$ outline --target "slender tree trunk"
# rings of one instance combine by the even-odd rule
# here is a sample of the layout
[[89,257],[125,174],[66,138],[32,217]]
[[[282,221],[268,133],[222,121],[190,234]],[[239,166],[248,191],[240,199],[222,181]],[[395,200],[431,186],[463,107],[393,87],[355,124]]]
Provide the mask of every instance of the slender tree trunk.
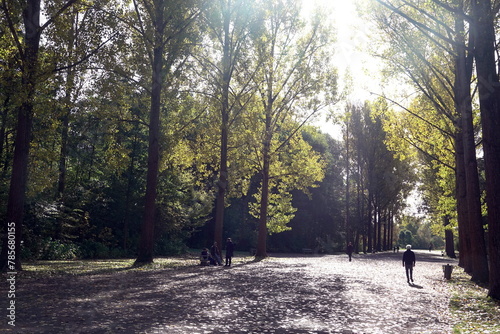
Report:
[[58,182],[57,199],[61,199],[64,197],[64,193],[66,184],[66,162],[68,149],[67,148],[68,144],[69,122],[69,117],[70,111],[65,109],[62,119],[61,139],[61,143],[59,161],[59,175]]
[[345,218],[344,222],[345,224],[344,229],[346,232],[346,245],[348,242],[352,242],[352,230],[350,224],[350,149],[349,142],[350,130],[349,126],[350,120],[349,118],[346,122],[345,144],[346,148],[345,166],[346,170],[346,178],[345,193],[346,191],[345,200]]
[[383,221],[384,230],[383,235],[383,251],[387,250],[387,239],[388,241],[387,235],[388,237],[389,223],[387,217],[387,212],[388,211],[384,210]]
[[267,219],[269,191],[269,174],[270,158],[268,150],[269,150],[269,145],[265,144],[264,153],[263,169],[262,173],[261,196],[260,211],[258,231],[258,237],[257,248],[255,258],[263,258],[267,257]]
[[[66,72],[66,78],[65,93],[63,109],[61,136],[61,143],[59,161],[59,170],[58,187],[56,197],[57,200],[61,201],[61,204],[64,204],[64,194],[66,183],[66,170],[67,172],[66,164],[68,149],[69,118],[71,113],[72,97],[74,89],[75,77],[75,72],[73,67],[69,67]],[[73,52],[76,38],[75,25],[77,24],[76,20],[73,16],[73,21],[71,25],[70,38],[67,45],[69,54],[68,57],[68,64],[72,61],[74,56]]]
[[[459,244],[459,265],[464,268],[465,272],[470,273],[473,271],[471,259],[471,244],[468,220],[468,208],[467,195],[464,145],[463,124],[460,113],[458,100],[456,95],[455,99],[456,107],[460,115],[455,125],[457,130],[454,137],[455,143],[455,163],[456,167],[455,174],[457,213]],[[458,16],[455,20],[455,26],[457,33],[455,37],[457,40],[457,45],[465,43],[464,38],[463,22]],[[462,67],[461,74],[465,74],[465,55],[461,54],[461,65],[457,60],[455,72],[457,72],[458,66]],[[455,73],[456,77],[455,87],[457,85],[459,75]],[[457,56],[460,51],[458,47],[456,48]],[[463,48],[463,44],[459,47]]]
[[356,229],[354,244],[354,247],[355,253],[359,253],[360,236],[360,232],[359,229]]
[[263,165],[262,174],[261,197],[258,234],[258,241],[257,245],[256,258],[263,258],[267,257],[267,222],[268,218],[267,216],[269,200],[269,186],[271,154],[272,128],[272,119],[273,101],[272,97],[273,87],[272,82],[273,78],[271,72],[268,87],[266,108],[265,135],[263,146]]
[[373,251],[373,242],[372,221],[372,198],[373,196],[371,192],[370,192],[368,196],[368,200],[367,215],[366,217],[367,221],[367,239],[368,237],[367,244],[367,249],[368,253],[372,253]]
[[130,209],[132,194],[133,183],[134,177],[134,172],[135,160],[137,152],[137,138],[134,138],[132,151],[130,155],[130,164],[127,173],[127,187],[125,196],[125,200],[123,214],[123,235],[122,246],[124,250],[128,249],[129,236],[130,216]]
[[455,85],[455,98],[461,119],[464,152],[465,180],[468,215],[469,233],[471,244],[472,280],[478,282],[488,282],[488,263],[482,218],[480,194],[479,177],[477,166],[474,132],[472,114],[472,100],[470,94],[470,82],[471,74],[467,71],[465,42],[463,34],[464,30],[463,22],[460,18],[456,20],[457,40],[456,74]]
[[468,220],[468,210],[465,180],[465,168],[464,151],[462,130],[460,123],[457,126],[457,132],[455,135],[455,162],[456,166],[455,175],[455,180],[457,208],[458,231],[459,239],[459,266],[463,267],[465,272],[470,273],[472,272],[471,253],[471,244]]
[[27,0],[25,8],[23,12],[23,17],[25,30],[24,43],[24,50],[21,94],[24,94],[22,98],[22,103],[18,110],[17,121],[17,128],[12,172],[11,177],[8,203],[7,206],[7,218],[4,224],[5,232],[8,227],[14,227],[15,231],[15,252],[14,261],[8,259],[9,253],[7,232],[4,235],[3,243],[0,260],[0,268],[4,270],[22,270],[20,254],[21,249],[22,227],[24,211],[25,197],[25,192],[27,184],[29,151],[32,131],[33,110],[38,70],[38,63],[40,36],[40,0]]
[[442,219],[444,220],[445,232],[445,252],[448,257],[452,258],[456,258],[456,256],[454,246],[454,238],[453,231],[450,229],[445,227],[450,224],[450,220],[449,216],[446,216]]
[[231,74],[230,43],[230,0],[226,8],[223,9],[224,23],[224,40],[222,65],[223,69],[222,74],[222,87],[221,124],[221,137],[220,160],[220,167],[217,196],[216,200],[215,219],[215,224],[214,239],[218,245],[222,245],[225,202],[225,198],[228,181],[228,144],[229,110],[229,89]]
[[495,58],[496,42],[494,25],[496,14],[492,9],[491,0],[472,0],[472,9],[473,22],[471,26],[475,39],[474,57],[476,61],[476,67],[482,126],[486,181],[486,198],[488,214],[489,260],[490,269],[489,278],[489,296],[500,300],[500,175],[499,171],[500,167],[500,87]]
[[138,252],[137,264],[148,263],[153,262],[154,240],[154,232],[156,212],[156,202],[158,178],[159,166],[159,148],[161,95],[163,82],[162,70],[164,61],[163,57],[165,45],[164,40],[164,26],[165,28],[164,14],[165,0],[160,0],[155,2],[155,42],[153,53],[151,103],[150,110],[149,131],[148,164],[146,188],[144,213]]
[[378,203],[377,205],[376,210],[377,231],[377,244],[376,242],[377,247],[376,251],[381,251],[382,249],[382,229],[381,210]]

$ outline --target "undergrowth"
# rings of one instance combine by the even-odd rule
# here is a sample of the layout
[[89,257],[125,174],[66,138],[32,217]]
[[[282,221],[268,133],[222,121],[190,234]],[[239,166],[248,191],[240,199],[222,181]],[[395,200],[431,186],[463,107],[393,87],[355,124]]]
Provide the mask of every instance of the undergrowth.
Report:
[[461,267],[455,267],[452,275],[453,279],[449,281],[452,294],[450,302],[450,308],[456,323],[453,334],[487,334],[500,333],[500,302],[487,296],[488,292],[487,288],[478,285],[470,280],[470,276],[463,271]]

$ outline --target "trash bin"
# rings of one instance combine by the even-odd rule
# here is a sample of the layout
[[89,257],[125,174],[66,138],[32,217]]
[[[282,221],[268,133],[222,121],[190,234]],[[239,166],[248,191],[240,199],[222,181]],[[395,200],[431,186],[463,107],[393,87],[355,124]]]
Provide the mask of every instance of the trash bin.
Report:
[[448,280],[452,279],[451,278],[451,274],[453,269],[453,266],[449,264],[445,265],[443,265],[444,278]]

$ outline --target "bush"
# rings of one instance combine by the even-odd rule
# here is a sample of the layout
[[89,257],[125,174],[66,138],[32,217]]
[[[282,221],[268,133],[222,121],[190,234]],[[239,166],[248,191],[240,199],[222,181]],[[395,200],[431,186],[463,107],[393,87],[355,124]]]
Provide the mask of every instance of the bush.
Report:
[[31,252],[32,256],[34,255],[35,259],[44,260],[63,260],[76,259],[78,251],[78,247],[72,243],[64,243],[59,240],[52,240],[50,237],[41,241],[39,248],[38,254]]
[[80,246],[79,257],[86,259],[99,259],[106,258],[110,257],[110,248],[103,244],[103,243],[91,240],[85,240]]
[[187,248],[183,241],[178,239],[169,239],[165,238],[158,241],[157,242],[155,246],[155,251],[156,255],[163,256],[177,255],[185,253],[187,250]]

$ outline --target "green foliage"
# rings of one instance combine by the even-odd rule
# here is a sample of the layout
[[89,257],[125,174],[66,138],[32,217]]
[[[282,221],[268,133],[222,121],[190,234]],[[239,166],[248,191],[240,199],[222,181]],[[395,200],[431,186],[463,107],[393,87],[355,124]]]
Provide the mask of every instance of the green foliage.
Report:
[[442,236],[433,233],[432,225],[426,219],[409,216],[403,216],[399,228],[400,228],[399,239],[398,238],[399,245],[403,247],[408,244],[412,245],[412,248],[421,249],[427,249],[432,242],[432,244],[434,249],[441,249],[444,245],[444,241]]
[[[270,169],[270,187],[268,207],[268,234],[284,232],[290,229],[287,225],[294,216],[297,209],[292,206],[292,196],[291,192],[294,190],[300,190],[307,194],[310,187],[317,187],[319,182],[324,178],[324,173],[325,163],[321,156],[315,151],[311,149],[311,147],[300,134],[291,138],[274,157]],[[253,193],[254,201],[249,203],[250,214],[256,218],[260,218],[261,190],[260,186],[255,194]]]
[[[78,2],[56,17],[42,34],[40,82],[36,97],[30,157],[27,202],[23,235],[25,259],[101,258],[135,255],[143,217],[148,147],[153,21],[147,15],[139,19],[137,14],[147,12],[147,3],[139,1],[136,13],[124,3],[112,1],[92,6]],[[337,74],[332,67],[330,43],[334,35],[321,12],[307,21],[298,15],[300,2],[295,0],[270,2],[233,1],[232,43],[236,43],[229,95],[228,177],[226,234],[231,234],[237,245],[246,248],[254,247],[260,195],[259,183],[263,170],[264,142],[269,143],[270,196],[267,223],[275,249],[295,251],[321,243],[329,251],[339,248],[345,235],[341,205],[345,194],[342,144],[310,127],[304,126],[308,118],[335,99]],[[218,183],[221,119],[221,54],[222,3],[212,2],[198,15],[194,15],[190,27],[165,43],[163,78],[166,84],[162,93],[159,174],[155,223],[156,254],[180,254],[195,231],[204,231],[203,245],[211,238],[210,219]],[[1,137],[0,201],[6,204],[15,130],[15,112],[20,100],[18,54],[10,35],[3,29],[0,34],[3,48],[0,52],[0,129],[5,130]],[[365,152],[389,156],[390,152],[383,147],[379,121],[367,115],[359,141]],[[169,1],[166,8],[173,18],[165,27],[167,35],[177,29],[176,23],[199,10],[197,1]],[[389,159],[380,161],[374,181],[383,175],[389,181],[376,185],[387,198],[397,190],[393,177],[404,168]],[[63,2],[54,0],[44,8],[46,16],[57,13]],[[383,174],[384,169],[398,172]]]
[[404,246],[409,244],[412,245],[413,243],[413,236],[411,231],[407,230],[402,230],[404,231],[400,231],[398,244]]
[[79,251],[78,246],[70,242],[64,243],[59,240],[54,240],[50,237],[42,240],[34,246],[35,245],[30,245],[30,249],[22,249],[22,255],[25,259],[48,260],[71,260],[77,258]]
[[79,258],[86,259],[102,259],[110,257],[110,248],[103,244],[103,243],[91,240],[84,240],[80,246],[79,251]]

